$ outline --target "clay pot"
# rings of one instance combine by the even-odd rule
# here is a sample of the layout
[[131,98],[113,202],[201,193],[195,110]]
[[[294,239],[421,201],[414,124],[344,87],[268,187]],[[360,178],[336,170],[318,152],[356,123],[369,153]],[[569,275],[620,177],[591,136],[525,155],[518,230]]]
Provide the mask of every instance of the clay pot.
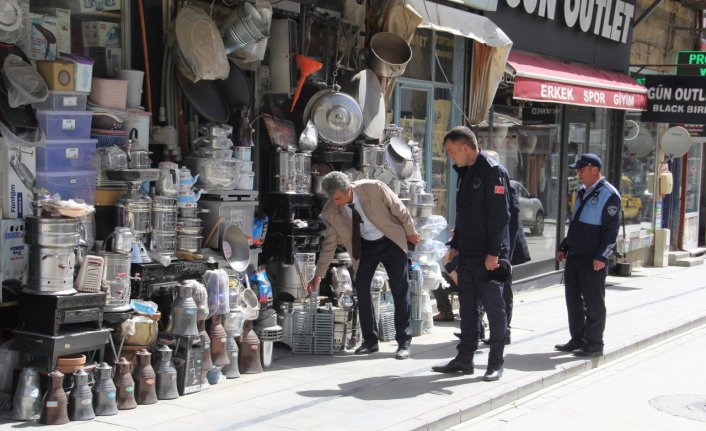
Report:
[[137,408],[134,391],[135,391],[135,384],[130,372],[131,368],[130,362],[126,358],[121,357],[117,364],[117,370],[114,378],[114,382],[116,386],[116,392],[117,406],[119,410],[125,410]]
[[71,355],[62,356],[57,358],[56,369],[64,374],[71,374],[76,371],[82,368],[85,364],[86,360],[86,356],[82,354],[75,354]]

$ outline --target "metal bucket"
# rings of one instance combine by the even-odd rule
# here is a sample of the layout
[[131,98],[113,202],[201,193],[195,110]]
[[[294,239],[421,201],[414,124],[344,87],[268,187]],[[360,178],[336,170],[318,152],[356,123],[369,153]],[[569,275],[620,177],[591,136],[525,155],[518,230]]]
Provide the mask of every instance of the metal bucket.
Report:
[[245,2],[236,8],[222,24],[219,30],[223,39],[226,54],[230,54],[238,49],[250,44],[258,42],[269,36],[269,30],[261,15],[252,4]]
[[28,289],[35,293],[44,294],[63,294],[75,292],[73,288],[73,283],[75,259],[74,249],[71,247],[50,247],[30,246],[28,276]]
[[404,72],[408,63],[412,57],[412,50],[408,43],[402,38],[394,33],[386,32],[379,32],[372,36],[370,40],[370,54],[368,59],[368,63],[371,69],[379,76],[389,78],[395,78],[401,76]]
[[175,254],[177,243],[177,235],[176,231],[156,231],[156,230],[151,233],[150,240],[150,251],[158,253],[164,256],[171,256]]

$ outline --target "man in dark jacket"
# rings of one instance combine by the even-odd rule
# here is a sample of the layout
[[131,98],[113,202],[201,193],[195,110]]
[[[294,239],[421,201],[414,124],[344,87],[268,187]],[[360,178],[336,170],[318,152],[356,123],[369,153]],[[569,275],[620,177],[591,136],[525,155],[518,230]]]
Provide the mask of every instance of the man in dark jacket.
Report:
[[582,185],[574,205],[567,235],[560,245],[555,258],[560,262],[566,260],[564,275],[566,301],[571,339],[567,343],[556,345],[555,349],[559,351],[570,352],[577,356],[600,356],[603,352],[603,336],[606,322],[605,285],[608,258],[613,252],[619,227],[619,213],[621,206],[621,198],[619,192],[601,176],[601,160],[596,154],[584,153],[570,168],[575,169]]
[[450,158],[455,162],[454,168],[458,172],[456,228],[451,244],[450,257],[458,256],[458,282],[461,322],[461,335],[456,357],[446,364],[433,367],[433,371],[445,373],[473,373],[473,356],[478,347],[480,322],[479,301],[483,304],[488,314],[490,330],[490,349],[487,368],[483,381],[494,381],[501,378],[503,370],[503,354],[507,327],[505,305],[502,296],[502,283],[510,271],[508,258],[509,244],[509,186],[506,172],[498,163],[486,157],[479,148],[475,135],[468,127],[456,127],[447,133],[444,139],[444,145]]

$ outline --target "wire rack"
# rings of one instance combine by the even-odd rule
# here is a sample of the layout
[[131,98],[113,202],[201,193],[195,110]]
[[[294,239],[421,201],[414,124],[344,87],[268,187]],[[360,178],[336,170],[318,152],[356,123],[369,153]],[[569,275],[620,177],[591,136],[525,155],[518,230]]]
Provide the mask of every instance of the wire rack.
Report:
[[311,354],[333,354],[334,350],[334,314],[333,310],[318,309],[317,298],[312,298],[305,305],[303,309],[294,311],[293,320],[292,353]]

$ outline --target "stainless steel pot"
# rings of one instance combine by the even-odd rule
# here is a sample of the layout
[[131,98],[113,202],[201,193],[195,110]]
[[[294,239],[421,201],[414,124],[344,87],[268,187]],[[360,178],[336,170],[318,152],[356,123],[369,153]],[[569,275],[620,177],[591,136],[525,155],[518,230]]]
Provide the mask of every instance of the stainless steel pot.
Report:
[[116,204],[117,214],[117,226],[124,226],[130,228],[138,240],[151,231],[150,217],[151,211],[151,198],[145,194],[139,193],[131,193],[123,195],[119,198]]
[[375,167],[380,166],[376,163],[378,163],[378,152],[377,150],[378,146],[374,145],[363,145],[359,147],[359,166],[366,166]]
[[307,103],[304,113],[304,121],[311,119],[316,127],[320,138],[328,143],[340,145],[345,145],[354,141],[360,134],[363,128],[363,114],[359,104],[353,97],[345,93],[329,89],[318,91]]
[[177,235],[176,231],[159,231],[153,230],[150,236],[150,251],[166,256],[171,256],[175,254],[177,243]]
[[202,248],[203,237],[196,235],[177,235],[177,249],[181,250],[185,250],[190,252],[195,253]]
[[368,64],[379,76],[389,78],[395,78],[401,76],[404,72],[408,63],[412,57],[412,51],[410,46],[402,37],[390,32],[379,32],[372,36],[370,40],[370,54],[368,58]]
[[74,248],[30,246],[28,276],[28,289],[36,293],[43,294],[58,294],[75,292],[73,288],[73,282],[75,259]]
[[48,247],[74,247],[79,245],[80,235],[80,220],[69,218],[44,218],[32,216],[25,217],[25,242],[29,245]]
[[203,232],[202,220],[198,218],[180,218],[177,222],[177,227],[176,229],[179,234],[188,235],[199,235]]

